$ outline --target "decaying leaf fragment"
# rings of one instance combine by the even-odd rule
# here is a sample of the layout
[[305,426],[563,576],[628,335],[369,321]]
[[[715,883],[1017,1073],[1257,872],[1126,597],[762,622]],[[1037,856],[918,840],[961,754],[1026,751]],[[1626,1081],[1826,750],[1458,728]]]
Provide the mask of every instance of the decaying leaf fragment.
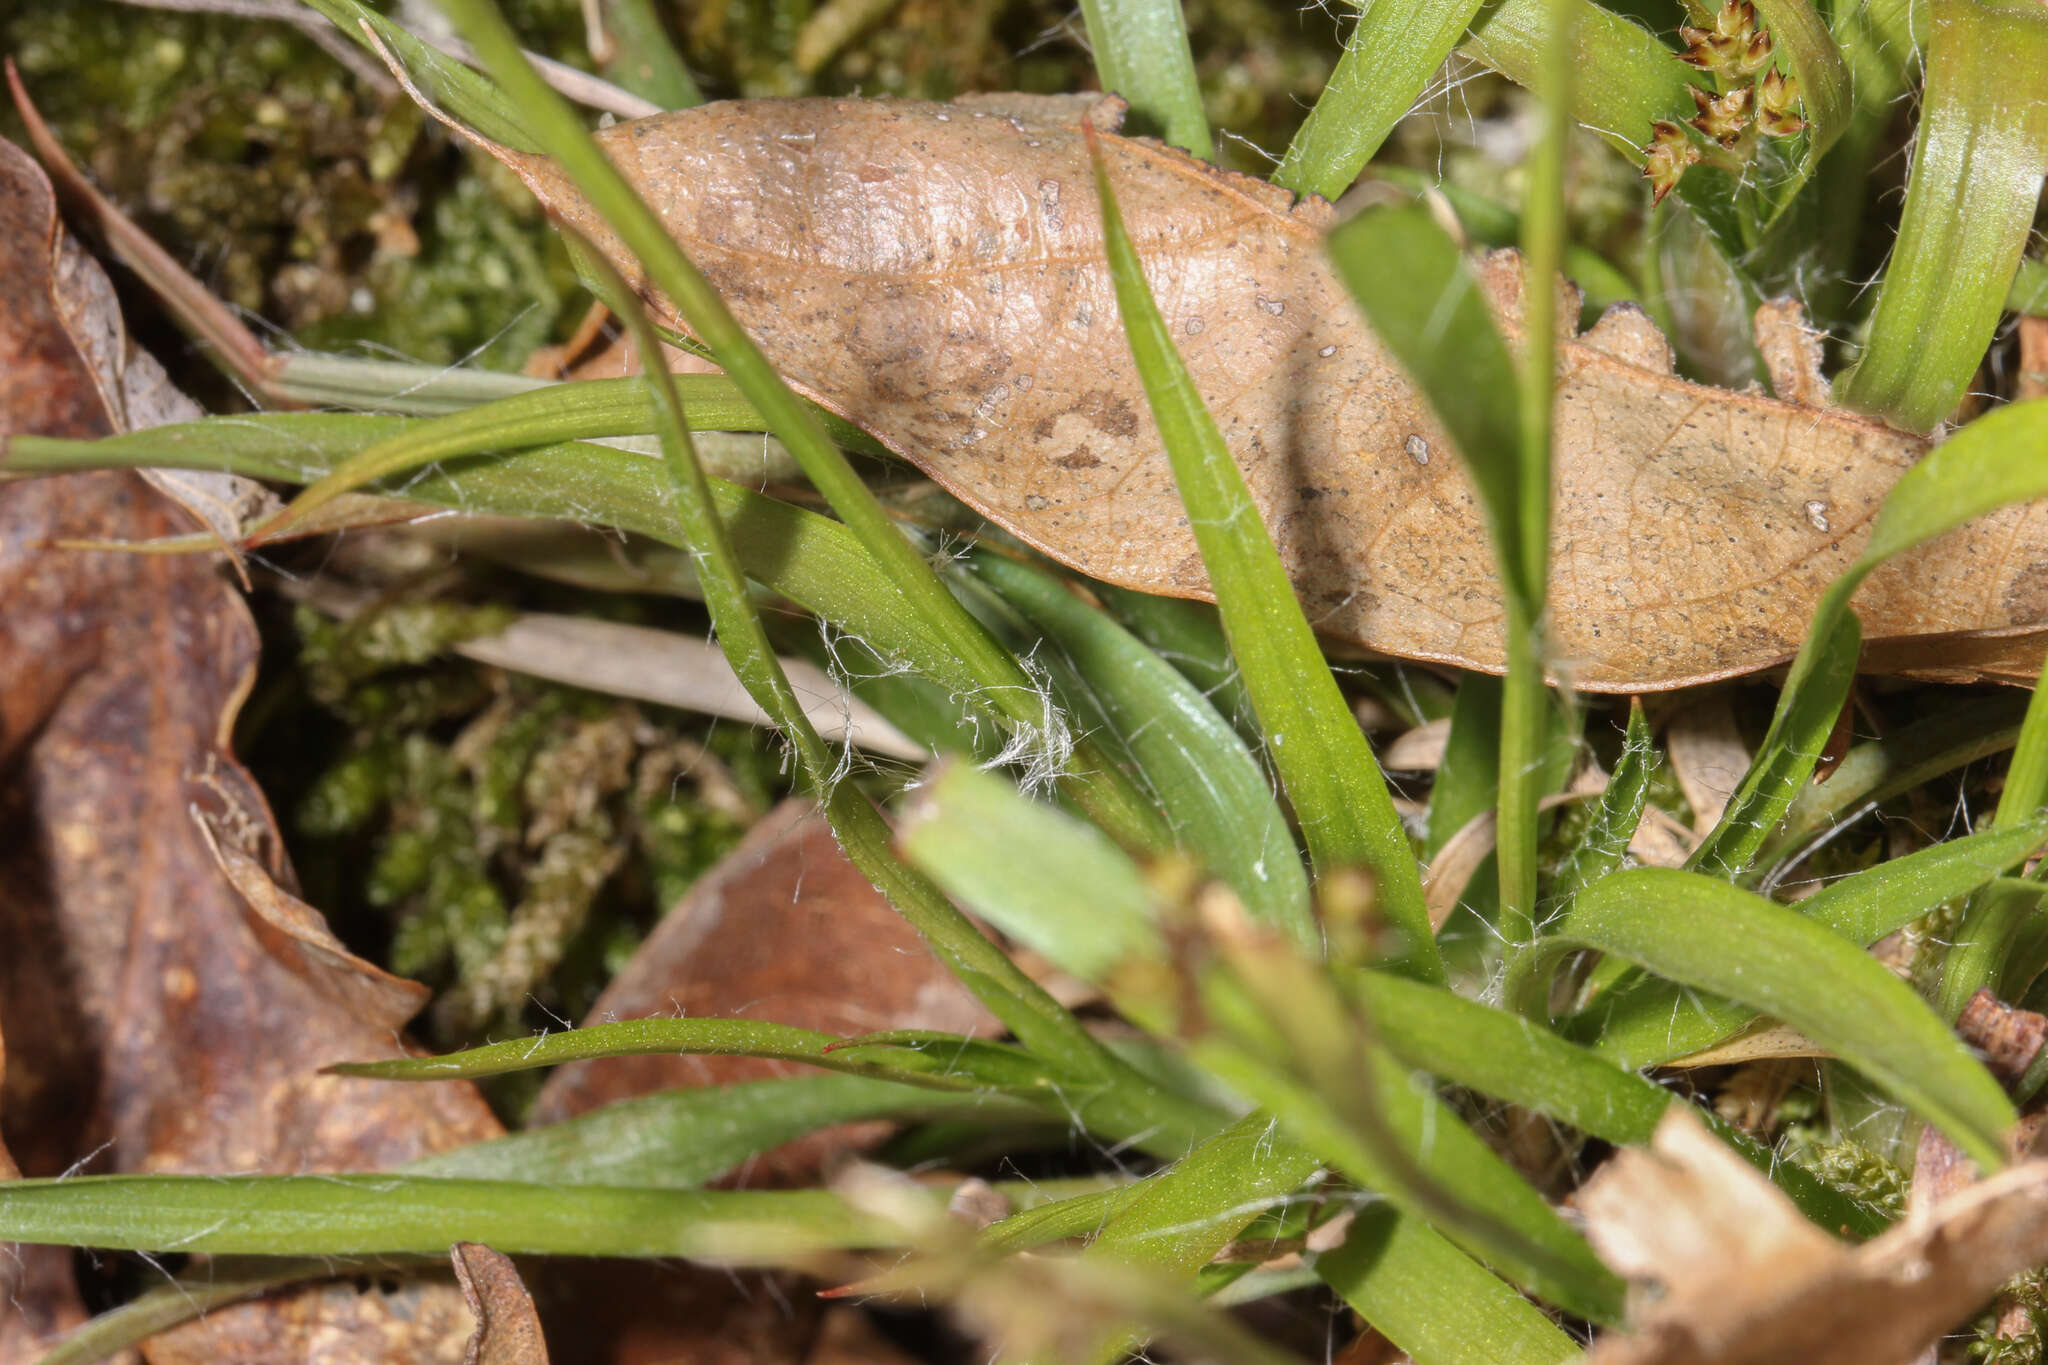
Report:
[[476,1243],[456,1243],[450,1257],[465,1302],[478,1323],[466,1350],[463,1365],[548,1365],[548,1355],[537,1310],[510,1257]]
[[1809,1223],[1764,1177],[1713,1136],[1683,1105],[1671,1108],[1649,1149],[1626,1150],[1599,1171],[1578,1196],[1592,1242],[1609,1264],[1652,1293],[1631,1304],[1630,1333],[1603,1338],[1588,1355],[1588,1365],[1903,1365],[1984,1305],[2010,1276],[2048,1260],[2048,1161],[2028,1161],[1909,1215],[1885,1234],[1857,1248],[1836,1241]]
[[[1088,575],[1155,593],[1204,597],[1209,588],[1118,321],[1080,123],[1114,128],[1121,105],[1078,97],[983,96],[946,105],[880,100],[788,100],[716,104],[619,124],[599,136],[781,371],[803,392],[868,430],[1002,526]],[[1505,666],[1497,572],[1471,486],[1436,422],[1350,302],[1321,248],[1332,209],[1147,140],[1103,135],[1101,145],[1154,293],[1320,629],[1387,653],[1498,672]],[[1671,374],[1669,347],[1640,312],[1623,307],[1561,347],[1551,608],[1557,672],[1595,692],[1664,689],[1760,669],[1794,653],[1819,593],[1860,551],[1882,496],[1926,447],[1922,440],[1836,410],[1692,385]],[[1877,572],[1856,598],[1878,666],[1954,677],[2035,675],[2048,625],[2048,507],[1991,516]],[[630,258],[552,161],[494,148],[553,210],[639,279]],[[1821,398],[1796,321],[1781,309],[1763,320],[1781,394]],[[1497,257],[1484,273],[1510,339],[1519,332],[1518,267]],[[666,326],[685,328],[664,298],[648,299]]]
[[[268,807],[227,743],[254,674],[259,641],[248,607],[210,558],[59,549],[62,541],[159,538],[193,532],[196,517],[135,474],[115,471],[0,483],[0,950],[0,1024],[8,1048],[0,1102],[5,1147],[24,1174],[52,1177],[74,1167],[125,1172],[293,1172],[375,1169],[502,1131],[472,1086],[395,1088],[319,1074],[325,1062],[401,1050],[396,1032],[419,1005],[422,991],[350,955],[296,897]],[[48,183],[20,151],[0,140],[0,429],[87,437],[176,411],[185,400],[165,385],[148,406],[133,381],[156,371],[124,343],[106,277],[62,235]],[[158,1334],[141,1347],[151,1364],[323,1361],[338,1365],[460,1360],[470,1323],[452,1283],[408,1279],[390,1288],[345,1283],[282,1291]],[[25,1248],[15,1293],[0,1295],[0,1365],[34,1360],[82,1316],[66,1248]]]

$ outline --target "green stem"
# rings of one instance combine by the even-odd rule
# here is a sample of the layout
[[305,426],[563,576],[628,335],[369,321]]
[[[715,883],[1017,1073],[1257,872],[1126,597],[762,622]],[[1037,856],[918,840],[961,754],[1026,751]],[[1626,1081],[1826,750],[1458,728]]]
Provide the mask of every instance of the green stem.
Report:
[[1511,951],[1536,939],[1538,814],[1547,728],[1543,630],[1549,553],[1550,455],[1559,327],[1557,284],[1565,242],[1563,194],[1564,166],[1571,126],[1568,96],[1573,35],[1570,4],[1551,3],[1543,49],[1543,130],[1532,151],[1523,228],[1524,282],[1523,294],[1524,348],[1518,373],[1521,440],[1516,536],[1502,553],[1519,553],[1517,573],[1523,592],[1507,594],[1507,671],[1503,691],[1499,781],[1498,850],[1501,932]]

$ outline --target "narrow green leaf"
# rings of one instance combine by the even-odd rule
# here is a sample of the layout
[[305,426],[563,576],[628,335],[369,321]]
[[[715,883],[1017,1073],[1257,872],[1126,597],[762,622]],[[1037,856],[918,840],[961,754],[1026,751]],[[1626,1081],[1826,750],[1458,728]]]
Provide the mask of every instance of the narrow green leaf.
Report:
[[328,18],[345,35],[382,60],[379,41],[400,59],[411,77],[445,109],[494,140],[524,150],[532,150],[537,143],[518,103],[478,73],[415,37],[399,23],[358,0],[304,0],[307,5]]
[[1351,184],[1394,127],[1417,101],[1480,8],[1481,0],[1416,0],[1403,4],[1374,4],[1363,7],[1355,20],[1340,59],[1271,179],[1299,193],[1315,193],[1335,201]]
[[899,823],[898,842],[906,857],[999,930],[1083,981],[1102,981],[1125,961],[1163,958],[1165,941],[1157,926],[1151,893],[1137,866],[1098,831],[1054,809],[1025,799],[1004,779],[965,765],[949,764],[921,787]]
[[1490,675],[1467,673],[1460,678],[1452,706],[1444,752],[1432,786],[1426,826],[1425,853],[1432,860],[1454,834],[1479,815],[1496,808],[1500,766],[1501,680]]
[[[845,781],[785,674],[749,594],[746,579],[695,452],[674,377],[663,364],[646,370],[677,519],[722,650],[749,695],[777,725],[793,749],[803,780],[822,807],[843,850],[985,1008],[1058,1071],[1076,1078],[1135,1077],[1064,1008],[972,924],[929,880],[894,857],[888,824],[865,794]],[[659,355],[660,341],[639,302],[610,264],[593,254],[590,262],[601,296],[628,327],[642,355]],[[514,49],[503,61],[532,76]],[[501,47],[512,43],[500,19],[495,36]]]
[[1300,855],[1267,777],[1236,732],[1192,683],[1103,612],[1084,603],[1058,578],[1030,565],[993,552],[972,554],[962,563],[967,572],[989,585],[1059,649],[1106,726],[1123,743],[1174,829],[1176,841],[1235,891],[1249,913],[1310,947],[1320,943]]
[[[1501,908],[1497,923],[1510,946],[1537,936],[1539,804],[1544,792],[1542,752],[1549,733],[1545,625],[1550,551],[1551,461],[1561,324],[1569,329],[1575,320],[1561,319],[1555,282],[1562,268],[1567,228],[1564,184],[1572,123],[1568,97],[1574,80],[1572,24],[1578,13],[1573,0],[1550,0],[1536,85],[1541,121],[1527,164],[1521,248],[1523,271],[1523,341],[1516,368],[1519,438],[1507,452],[1466,455],[1467,461],[1509,458],[1515,468],[1514,539],[1497,539],[1497,554],[1519,558],[1519,577],[1530,596],[1505,602],[1506,672],[1503,683],[1497,849]],[[1448,392],[1432,392],[1433,407],[1454,399]],[[1520,967],[1511,960],[1509,979]]]
[[2037,399],[2004,406],[1974,421],[1931,450],[1900,479],[1886,499],[1857,568],[1865,572],[1886,558],[1910,549],[2001,507],[2048,497],[2048,463],[2038,458],[2048,435],[2048,400]]
[[1255,1219],[1295,1191],[1318,1170],[1322,1162],[1310,1151],[1279,1140],[1272,1116],[1254,1111],[1203,1143],[1172,1166],[1132,1187],[1086,1250],[1085,1257],[1158,1267],[1191,1277]]
[[829,1034],[759,1020],[715,1018],[651,1018],[615,1022],[492,1044],[444,1055],[337,1064],[327,1069],[335,1074],[385,1080],[417,1082],[483,1078],[595,1058],[646,1055],[746,1056],[797,1062],[850,1075],[954,1091],[989,1089],[1015,1093],[1049,1086],[1045,1065],[1013,1046],[949,1036],[914,1046],[862,1044]]
[[1207,603],[1151,595],[1105,583],[1091,582],[1090,588],[1133,634],[1186,677],[1237,730],[1252,743],[1257,743],[1256,718],[1214,607]]
[[[1811,775],[1834,728],[1855,677],[1861,642],[1860,621],[1851,611],[1835,611],[1832,632],[1806,672],[1789,677],[1771,725],[1752,762],[1717,823],[1688,859],[1687,868],[1731,881],[1745,873]],[[1800,662],[1809,657],[1803,647]]]
[[1779,67],[1797,80],[1807,127],[1802,165],[1808,172],[1844,133],[1852,116],[1854,92],[1849,70],[1829,29],[1808,0],[1755,0],[1756,10],[1770,33]]
[[1082,0],[1081,10],[1102,89],[1126,98],[1142,132],[1161,134],[1166,141],[1206,160],[1213,158],[1214,151],[1179,0]]
[[[1615,1322],[1621,1314],[1622,1284],[1527,1182],[1385,1049],[1360,1036],[1351,1050],[1368,1061],[1363,1074],[1349,1077],[1351,1085],[1366,1087],[1352,1096],[1399,1145],[1400,1158],[1411,1170],[1399,1169],[1339,1111],[1331,1094],[1286,1073],[1272,1059],[1210,1037],[1194,1043],[1192,1052],[1203,1065],[1274,1115],[1293,1139],[1363,1185],[1383,1194],[1400,1209],[1437,1224],[1446,1237],[1543,1299],[1596,1322]],[[1443,1204],[1426,1190],[1432,1189],[1480,1213],[1477,1218],[1446,1219]]]
[[877,1119],[914,1120],[947,1117],[981,1117],[990,1122],[1039,1118],[1039,1113],[981,1090],[949,1093],[851,1075],[798,1076],[718,1087],[666,1091],[613,1103],[576,1118],[445,1151],[406,1165],[405,1174],[475,1179],[693,1189],[780,1145],[837,1123]]
[[[1935,1005],[1944,1018],[1956,1019],[1979,988],[1988,988],[2003,998],[2017,999],[2031,981],[2031,971],[2021,972],[2027,979],[2011,979],[2019,937],[2036,913],[2040,886],[2026,882],[2016,887],[1997,883],[1980,890],[1972,899],[1947,955]],[[2048,676],[2035,686],[2008,771],[1992,827],[1999,829],[2032,824],[2048,804]]]
[[[1563,1040],[1530,1019],[1468,1000],[1450,991],[1375,973],[1355,973],[1348,982],[1380,1039],[1400,1060],[1464,1087],[1551,1117],[1616,1145],[1647,1145],[1666,1110],[1681,1099],[1673,1093],[1589,1050]],[[1808,1218],[1838,1234],[1865,1238],[1884,1230],[1886,1216],[1839,1193],[1796,1164],[1779,1161],[1773,1152],[1704,1111],[1700,1117],[1749,1161],[1782,1187]]]
[[1382,1202],[1361,1206],[1343,1246],[1316,1257],[1315,1270],[1362,1317],[1420,1365],[1556,1365],[1581,1358],[1578,1344],[1534,1305],[1423,1222]]
[[[1255,1111],[1211,1138],[1170,1167],[1134,1185],[1084,1251],[1082,1259],[1150,1267],[1183,1277],[1189,1281],[1247,1226],[1287,1198],[1318,1170],[1322,1162],[1308,1150],[1276,1139],[1276,1126],[1270,1116]],[[1104,1342],[1093,1357],[1110,1361],[1143,1344],[1139,1338],[1129,1337],[1117,1343]]]
[[1942,1129],[1987,1171],[2005,1164],[2001,1138],[2017,1119],[2002,1089],[1917,994],[1850,941],[1794,911],[1717,880],[1689,872],[1645,868],[1616,873],[1582,893],[1544,944],[1553,956],[1575,947],[1593,948],[1636,963],[1659,976],[1740,1002],[1800,1030]]
[[1268,754],[1292,802],[1319,875],[1363,865],[1377,877],[1380,911],[1400,940],[1394,956],[1427,980],[1443,976],[1423,901],[1418,866],[1368,743],[1336,685],[1235,461],[1189,377],[1153,298],[1127,233],[1098,147],[1096,178],[1108,256],[1126,332],[1236,658],[1266,737]]
[[701,104],[703,96],[687,70],[652,0],[604,0],[602,12],[607,32],[618,51],[607,73],[621,87],[671,111]]
[[1338,227],[1329,238],[1329,250],[1338,272],[1379,337],[1430,402],[1469,473],[1484,511],[1505,594],[1528,606],[1542,601],[1542,589],[1529,578],[1530,557],[1521,520],[1524,474],[1521,462],[1521,419],[1515,386],[1505,381],[1516,372],[1515,362],[1458,247],[1418,204],[1368,211]]
[[2048,11],[2017,0],[1935,0],[1912,168],[1898,236],[1881,283],[1863,356],[1836,393],[1843,404],[1914,430],[1929,431],[1951,413],[1983,359],[2030,235],[2048,161]]
[[2022,261],[2007,297],[2006,307],[2009,311],[2034,316],[2048,316],[2048,261],[2030,258]]
[[813,1251],[900,1245],[902,1231],[856,1213],[828,1191],[681,1191],[410,1177],[391,1174],[330,1174],[306,1176],[92,1176],[0,1183],[0,1236],[12,1241],[131,1250],[300,1256],[391,1254],[444,1255],[452,1242],[473,1240],[511,1254],[679,1257],[725,1261],[778,1261]]
[[[1542,772],[1541,749],[1548,731],[1540,629],[1547,575],[1549,397],[1554,387],[1555,297],[1550,289],[1525,289],[1524,364],[1518,369],[1457,246],[1420,205],[1363,213],[1331,234],[1330,249],[1339,273],[1380,337],[1425,395],[1468,471],[1485,514],[1507,610],[1508,675],[1501,687],[1498,769],[1500,932],[1511,948],[1532,939],[1536,876],[1536,811]],[[1554,277],[1560,220],[1555,207],[1527,218],[1527,225],[1544,225],[1545,282]]]
[[[1548,1206],[1449,1110],[1375,1047],[1368,1064],[1348,1065],[1374,1044],[1359,1033],[1319,968],[1275,934],[1199,978],[1207,1033],[1193,1045],[1193,1060],[1238,1092],[1271,1110],[1299,1144],[1420,1214],[1456,1223],[1446,1232],[1575,1311],[1597,1316],[1618,1306],[1618,1286]],[[1148,888],[1126,857],[1080,821],[1023,799],[1000,779],[956,765],[928,784],[904,819],[900,838],[908,857],[985,918],[1066,970],[1106,986],[1120,1011],[1152,1032],[1172,1036],[1188,1008],[1186,985],[1175,976]],[[1267,988],[1255,999],[1230,975],[1265,968],[1256,978]],[[1323,1095],[1341,1096],[1341,1114]]]
[[1876,565],[2003,506],[2048,497],[2048,463],[2037,458],[2043,440],[2048,438],[2048,400],[2033,400],[2004,407],[1972,423],[1931,451],[1902,477],[1887,496],[1862,556],[1823,593],[1800,651],[1790,669],[1769,731],[1751,768],[1720,823],[1694,854],[1690,866],[1732,878],[1745,871],[1809,774],[1844,699],[1861,630],[1847,603]]
[[1767,871],[1758,886],[1769,891],[1805,853],[1843,828],[1844,820],[1934,778],[2013,747],[2027,699],[2004,690],[1992,696],[1943,704],[1924,718],[1852,747],[1825,783],[1808,784],[1793,801],[1776,835],[1758,852],[1758,867]]
[[[1789,908],[1862,948],[1944,904],[1971,893],[2029,855],[2048,837],[2048,823],[2039,822],[2023,827],[1987,831],[1938,844],[1847,877]],[[1738,1033],[1756,1019],[1756,1010],[1665,981],[1638,978],[1631,984],[1614,986],[1571,1020],[1567,1031],[1603,1055],[1631,1068],[1647,1067],[1704,1050]]]
[[[406,428],[348,457],[301,492],[264,531],[269,534],[345,492],[450,458],[578,440],[656,434],[656,405],[645,380],[635,377],[551,385],[480,404]],[[727,376],[720,375],[678,375],[673,378],[691,430],[763,431],[767,424]],[[840,421],[842,432],[854,430]]]
[[1539,928],[1564,909],[1579,892],[1618,869],[1646,805],[1648,781],[1659,760],[1640,699],[1632,697],[1623,749],[1590,822],[1561,860],[1551,878],[1545,903],[1539,913]]

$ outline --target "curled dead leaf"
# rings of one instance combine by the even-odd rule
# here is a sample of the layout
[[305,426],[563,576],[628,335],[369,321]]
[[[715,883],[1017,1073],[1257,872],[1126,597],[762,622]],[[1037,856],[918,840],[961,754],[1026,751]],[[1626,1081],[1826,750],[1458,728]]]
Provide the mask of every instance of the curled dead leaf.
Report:
[[1578,1195],[1589,1237],[1608,1263],[1649,1292],[1632,1302],[1629,1332],[1603,1337],[1587,1356],[1588,1365],[1891,1365],[1905,1365],[1986,1302],[2010,1276],[2048,1260],[2048,1161],[2028,1161],[1912,1213],[1890,1230],[1864,1245],[1850,1248],[1807,1222],[1769,1181],[1708,1131],[1684,1105],[1676,1105],[1661,1122],[1651,1148],[1626,1150],[1601,1169]]
[[[1206,597],[1209,587],[1120,327],[1080,125],[1115,126],[1117,102],[983,95],[949,105],[834,99],[720,103],[615,125],[598,136],[776,365],[801,390],[866,429],[1002,526],[1083,573],[1157,594]],[[1147,140],[1105,134],[1100,143],[1154,292],[1318,627],[1385,653],[1497,672],[1505,666],[1499,580],[1476,498],[1440,427],[1349,300],[1321,249],[1333,210]],[[1589,691],[1656,691],[1762,669],[1794,654],[1819,593],[1860,553],[1880,501],[1927,443],[1836,409],[1689,384],[1670,372],[1669,347],[1638,310],[1619,309],[1560,349],[1551,607],[1555,669]],[[2048,632],[2048,506],[1992,515],[1879,569],[1857,595],[1874,666],[2032,679]],[[636,278],[645,278],[559,168],[547,159],[493,147],[552,209]],[[1782,393],[1822,397],[1797,315],[1780,307],[1759,320]],[[1511,340],[1520,334],[1519,264],[1500,255],[1482,264],[1482,281]],[[649,292],[664,325],[686,329],[673,306]]]
[[[397,1088],[318,1075],[326,1062],[400,1051],[394,1032],[415,992],[348,954],[289,892],[290,877],[264,797],[227,748],[233,721],[252,679],[259,642],[246,606],[211,558],[60,549],[66,541],[159,539],[192,533],[196,518],[133,473],[105,473],[0,482],[0,766],[0,1016],[10,1063],[0,1081],[0,1129],[13,1159],[29,1175],[53,1176],[83,1162],[118,1172],[267,1172],[375,1169],[502,1131],[472,1086]],[[123,334],[98,265],[64,244],[47,183],[17,149],[0,141],[0,430],[86,437],[118,430],[120,421],[179,414],[182,398],[138,402],[122,377],[162,373],[109,346]],[[152,1365],[326,1360],[342,1365],[460,1359],[470,1323],[452,1283],[404,1280],[299,1289],[212,1311],[143,1345]],[[69,1254],[55,1247],[24,1259],[19,1298],[0,1300],[0,1362],[35,1359],[51,1332],[81,1318]],[[96,367],[95,355],[120,354],[119,384]]]
[[464,1365],[548,1365],[548,1355],[536,1307],[510,1257],[475,1243],[456,1243],[450,1256],[463,1299],[478,1322],[464,1356]]

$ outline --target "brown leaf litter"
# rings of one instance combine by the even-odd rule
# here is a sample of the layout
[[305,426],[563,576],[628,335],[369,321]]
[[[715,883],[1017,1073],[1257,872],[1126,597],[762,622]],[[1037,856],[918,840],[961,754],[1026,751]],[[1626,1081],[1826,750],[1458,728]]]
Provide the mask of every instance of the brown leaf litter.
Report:
[[[8,1047],[0,1130],[22,1173],[48,1177],[75,1168],[120,1172],[286,1172],[377,1169],[501,1131],[471,1086],[388,1087],[318,1074],[331,1061],[400,1053],[398,1031],[424,994],[350,955],[296,897],[268,807],[228,748],[233,720],[253,677],[258,640],[245,604],[209,558],[51,549],[57,540],[151,539],[195,530],[195,518],[134,473],[108,472],[0,483],[0,896],[0,1027]],[[185,413],[154,365],[127,343],[104,276],[60,231],[48,182],[17,148],[0,141],[0,429],[86,437]],[[444,1278],[309,1287],[214,1312],[144,1344],[150,1362],[461,1360],[472,1321],[454,1285]],[[17,1296],[0,1300],[0,1362],[30,1361],[81,1314],[68,1251],[21,1247]]]
[[[593,1007],[585,1024],[658,1016],[755,1018],[848,1035],[899,1027],[989,1033],[997,1026],[843,853],[813,802],[793,798],[774,809],[671,910]],[[893,1357],[859,1328],[859,1311],[842,1304],[825,1310],[802,1282],[784,1274],[738,1275],[706,1268],[614,1262],[556,1262],[538,1284],[545,1316],[578,1326],[555,1333],[560,1365],[604,1361],[620,1365],[686,1360],[693,1365],[750,1365],[755,1362],[885,1361]],[[534,1124],[575,1117],[616,1101],[665,1090],[756,1081],[810,1071],[773,1059],[660,1055],[577,1061],[554,1070],[533,1109]],[[721,1182],[752,1187],[814,1185],[830,1165],[873,1148],[894,1126],[880,1121],[835,1125],[762,1154]],[[594,1295],[612,1301],[617,1309],[592,1323],[585,1307]]]
[[[1080,123],[1095,122],[1131,236],[1196,385],[1217,419],[1318,628],[1384,653],[1499,673],[1505,663],[1499,581],[1477,500],[1439,425],[1354,307],[1322,250],[1332,208],[1147,140],[1113,136],[1119,101],[991,94],[944,105],[892,100],[762,100],[718,104],[621,123],[597,135],[778,368],[801,391],[875,435],[995,522],[1085,574],[1152,593],[1201,598],[1210,591],[1119,322]],[[1860,554],[1882,498],[1928,443],[1826,404],[1815,344],[1791,304],[1760,311],[1757,336],[1780,398],[1701,387],[1674,376],[1671,347],[1640,310],[1623,304],[1560,347],[1551,607],[1556,670],[1581,688],[1611,693],[1667,689],[1763,669],[1795,653],[1820,592]],[[2048,505],[1994,514],[1880,568],[1857,594],[1873,668],[1932,677],[2033,679],[2048,629]],[[645,275],[551,160],[493,147],[549,207],[639,280]],[[1520,267],[1510,253],[1483,262],[1483,283],[1511,340],[1520,335]],[[671,303],[644,288],[663,325],[687,330]]]

